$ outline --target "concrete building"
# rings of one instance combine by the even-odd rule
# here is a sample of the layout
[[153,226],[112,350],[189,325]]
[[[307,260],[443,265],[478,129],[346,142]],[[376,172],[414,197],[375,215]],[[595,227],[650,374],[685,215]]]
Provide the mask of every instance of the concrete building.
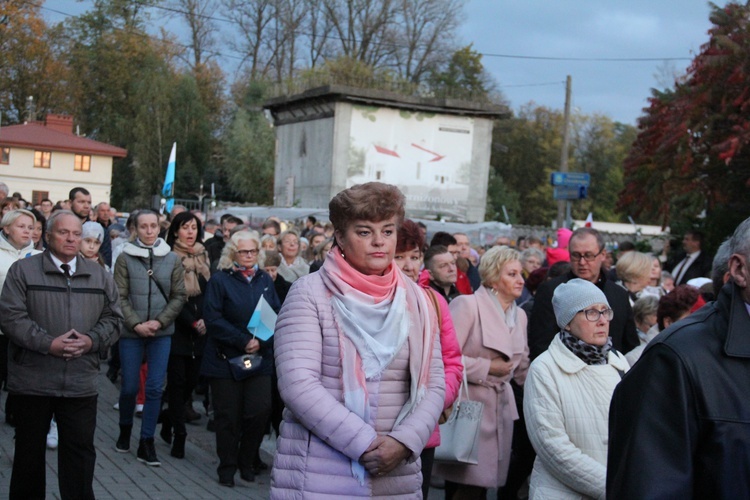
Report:
[[34,122],[0,128],[0,180],[8,185],[11,193],[18,192],[26,199],[34,204],[47,197],[54,202],[67,199],[70,189],[79,185],[90,191],[94,203],[110,200],[113,158],[124,158],[128,152],[124,149],[75,135],[73,131],[73,117],[49,114],[44,123]]
[[271,112],[276,130],[276,149],[274,193],[276,206],[299,206],[313,208],[327,208],[329,200],[341,190],[363,182],[378,181],[398,185],[407,198],[407,213],[413,217],[440,217],[467,222],[484,221],[492,138],[493,120],[508,116],[507,109],[501,106],[447,99],[409,97],[389,92],[330,85],[309,90],[299,94],[269,100],[265,107]]

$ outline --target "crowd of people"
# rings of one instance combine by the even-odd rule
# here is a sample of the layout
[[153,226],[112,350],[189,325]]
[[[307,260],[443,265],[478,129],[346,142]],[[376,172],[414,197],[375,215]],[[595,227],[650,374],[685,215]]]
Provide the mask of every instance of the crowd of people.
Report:
[[[369,182],[342,191],[330,201],[328,224],[309,217],[300,225],[270,217],[258,228],[229,213],[214,221],[178,205],[168,216],[149,209],[133,211],[122,224],[105,201],[93,207],[90,192],[75,187],[65,202],[42,201],[33,208],[1,186],[0,259],[0,381],[7,390],[5,420],[16,427],[16,446],[9,498],[44,497],[45,447],[58,448],[61,498],[93,498],[96,381],[101,361],[108,360],[107,378],[120,386],[117,451],[130,456],[133,425],[140,420],[135,459],[151,467],[161,466],[154,444],[155,436],[170,444],[172,457],[186,459],[187,422],[202,418],[192,401],[202,395],[216,443],[218,484],[229,488],[271,467],[271,498],[343,497],[426,498],[433,484],[440,484],[447,499],[483,499],[496,488],[498,499],[535,498],[750,497],[750,400],[742,383],[750,373],[750,270],[750,219],[744,221],[711,258],[697,229],[684,234],[682,252],[644,253],[625,241],[613,257],[602,234],[593,228],[560,229],[552,246],[534,237],[501,236],[491,245],[474,245],[467,234],[438,232],[428,236],[425,225],[405,218],[405,198],[396,186]],[[478,463],[435,460],[435,449],[441,444],[440,425],[454,410],[461,390],[484,406],[478,422]],[[255,311],[265,306],[279,314],[272,337],[257,336],[249,325]],[[272,466],[260,460],[262,436],[274,430],[278,448]]]

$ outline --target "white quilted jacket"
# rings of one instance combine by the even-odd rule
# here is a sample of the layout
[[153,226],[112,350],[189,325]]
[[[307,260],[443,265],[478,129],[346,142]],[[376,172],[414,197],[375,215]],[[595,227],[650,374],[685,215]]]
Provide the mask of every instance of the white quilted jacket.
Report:
[[609,406],[615,387],[621,379],[620,371],[625,372],[630,367],[622,354],[610,352],[608,365],[587,365],[566,347],[557,334],[546,352],[539,356],[531,365],[524,388],[524,413],[529,437],[537,454],[531,478],[530,499],[577,499],[605,497]]

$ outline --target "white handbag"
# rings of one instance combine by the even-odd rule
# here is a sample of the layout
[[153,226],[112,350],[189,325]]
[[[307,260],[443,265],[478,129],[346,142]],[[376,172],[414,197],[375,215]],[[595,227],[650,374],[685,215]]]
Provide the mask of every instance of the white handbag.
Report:
[[[441,442],[435,450],[434,461],[439,462],[473,464],[478,464],[480,428],[484,404],[482,402],[469,400],[468,385],[466,373],[464,368],[463,381],[454,408],[447,421],[439,426]],[[461,390],[465,391],[465,399],[461,399]]]

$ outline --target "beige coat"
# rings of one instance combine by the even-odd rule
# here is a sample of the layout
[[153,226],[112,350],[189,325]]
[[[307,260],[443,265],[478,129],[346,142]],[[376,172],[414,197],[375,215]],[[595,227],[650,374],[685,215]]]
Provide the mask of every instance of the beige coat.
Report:
[[[527,320],[524,310],[517,308],[516,326],[510,331],[499,311],[499,302],[485,287],[481,287],[472,295],[463,295],[455,299],[449,304],[462,354],[469,384],[470,399],[484,402],[484,407],[480,431],[479,463],[475,465],[436,464],[434,473],[456,483],[492,488],[503,486],[506,480],[510,457],[514,420],[519,418],[512,389],[509,383],[512,378],[523,385],[529,365],[527,338]],[[510,374],[504,377],[489,375],[490,361],[502,354],[511,360],[514,368]]]

